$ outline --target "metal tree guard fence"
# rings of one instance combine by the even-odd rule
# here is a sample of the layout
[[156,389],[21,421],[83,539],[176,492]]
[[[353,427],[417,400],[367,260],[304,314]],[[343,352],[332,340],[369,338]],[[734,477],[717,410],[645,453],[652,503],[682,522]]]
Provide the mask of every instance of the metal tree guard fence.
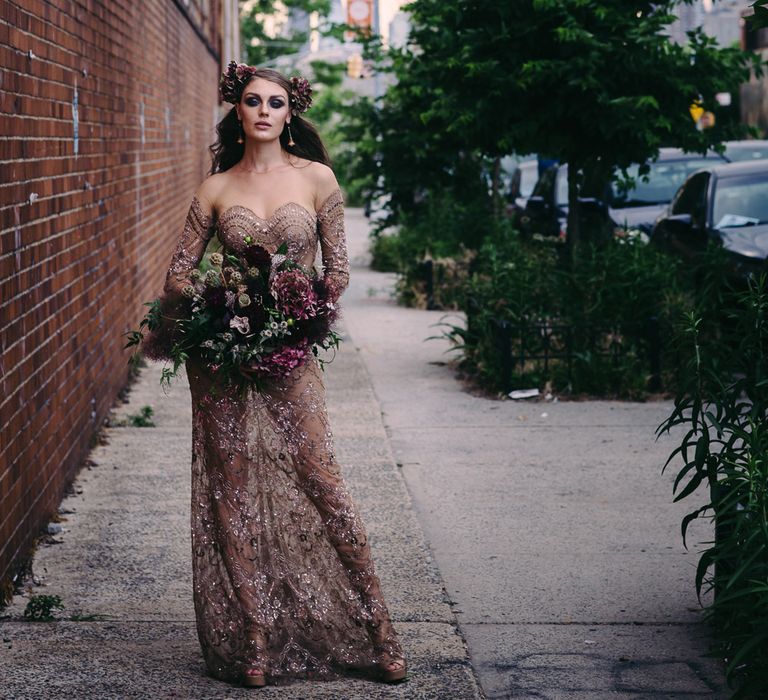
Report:
[[489,321],[500,373],[500,383],[505,392],[512,390],[512,378],[516,367],[522,370],[530,362],[542,363],[544,373],[549,372],[552,362],[561,362],[565,364],[567,380],[572,383],[574,358],[577,352],[587,351],[599,356],[610,358],[616,366],[631,344],[624,342],[624,338],[639,341],[644,348],[650,371],[649,391],[661,390],[662,351],[659,317],[652,316],[641,322],[618,325],[512,322],[493,318]]

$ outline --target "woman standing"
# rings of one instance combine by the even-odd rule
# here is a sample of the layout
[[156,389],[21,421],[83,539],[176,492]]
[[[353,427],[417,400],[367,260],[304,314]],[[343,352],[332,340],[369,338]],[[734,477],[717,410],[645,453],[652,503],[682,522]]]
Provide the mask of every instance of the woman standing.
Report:
[[[323,377],[313,355],[285,380],[273,380],[260,392],[250,389],[244,398],[227,388],[200,363],[190,358],[185,366],[192,394],[193,422],[191,515],[194,599],[198,635],[208,669],[215,677],[257,687],[289,677],[334,677],[345,670],[364,669],[389,682],[406,677],[406,663],[376,575],[364,524],[349,494],[334,455],[333,440],[326,411]],[[312,104],[307,81],[231,62],[219,85],[223,99],[235,105],[218,125],[211,174],[198,188],[192,200],[182,234],[169,267],[163,295],[163,308],[184,309],[182,289],[201,259],[211,235],[217,234],[224,250],[238,253],[254,242],[273,254],[285,242],[290,259],[311,269],[320,244],[327,295],[334,303],[348,284],[349,270],[344,231],[343,198],[321,140],[314,127],[300,116]],[[144,345],[145,356],[169,360],[167,338],[152,333]]]

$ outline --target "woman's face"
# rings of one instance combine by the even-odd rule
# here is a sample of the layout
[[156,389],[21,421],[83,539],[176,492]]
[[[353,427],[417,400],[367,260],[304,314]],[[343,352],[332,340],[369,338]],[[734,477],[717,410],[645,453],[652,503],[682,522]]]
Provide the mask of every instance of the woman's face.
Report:
[[246,85],[237,108],[238,112],[246,138],[252,138],[258,141],[269,141],[279,137],[283,130],[285,123],[290,123],[290,112],[288,95],[285,89],[278,84],[256,76]]

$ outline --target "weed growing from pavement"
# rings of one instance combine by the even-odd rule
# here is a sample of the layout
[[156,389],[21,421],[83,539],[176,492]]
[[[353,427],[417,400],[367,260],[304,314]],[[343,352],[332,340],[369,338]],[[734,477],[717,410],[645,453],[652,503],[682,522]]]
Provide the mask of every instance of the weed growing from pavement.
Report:
[[129,414],[124,418],[110,421],[110,425],[114,427],[123,427],[127,426],[132,427],[155,427],[156,425],[152,419],[153,414],[154,412],[152,406],[146,405],[140,409],[139,413]]
[[64,609],[64,605],[60,597],[56,595],[41,594],[32,596],[27,603],[23,614],[25,618],[31,621],[50,621],[55,619],[52,613],[52,609]]

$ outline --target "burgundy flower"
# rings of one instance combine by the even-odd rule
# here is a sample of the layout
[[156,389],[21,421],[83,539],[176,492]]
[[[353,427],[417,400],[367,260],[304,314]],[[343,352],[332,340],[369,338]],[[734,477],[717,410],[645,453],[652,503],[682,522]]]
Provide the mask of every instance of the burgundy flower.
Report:
[[290,95],[291,113],[295,116],[308,110],[312,103],[312,96],[311,98],[312,89],[308,81],[302,77],[292,77],[290,80],[291,86]]
[[310,351],[308,340],[304,339],[299,343],[292,346],[287,346],[265,356],[259,364],[252,367],[262,375],[278,378],[285,378],[297,367],[304,363]]
[[207,307],[221,307],[225,305],[226,301],[225,289],[222,287],[206,287],[202,295]]
[[267,315],[263,308],[260,304],[254,303],[248,306],[245,310],[245,312],[250,322],[251,331],[259,331],[264,325],[267,319]]
[[243,255],[249,266],[254,266],[260,269],[268,268],[271,263],[271,256],[266,249],[259,245],[249,245],[244,250]]
[[219,86],[220,95],[222,100],[233,104],[238,102],[242,93],[243,88],[257,69],[253,67],[233,60],[228,64],[227,70],[221,75]]
[[318,300],[310,278],[298,269],[288,269],[277,273],[272,282],[272,293],[275,299],[275,307],[288,316],[297,319],[306,319],[316,315]]

